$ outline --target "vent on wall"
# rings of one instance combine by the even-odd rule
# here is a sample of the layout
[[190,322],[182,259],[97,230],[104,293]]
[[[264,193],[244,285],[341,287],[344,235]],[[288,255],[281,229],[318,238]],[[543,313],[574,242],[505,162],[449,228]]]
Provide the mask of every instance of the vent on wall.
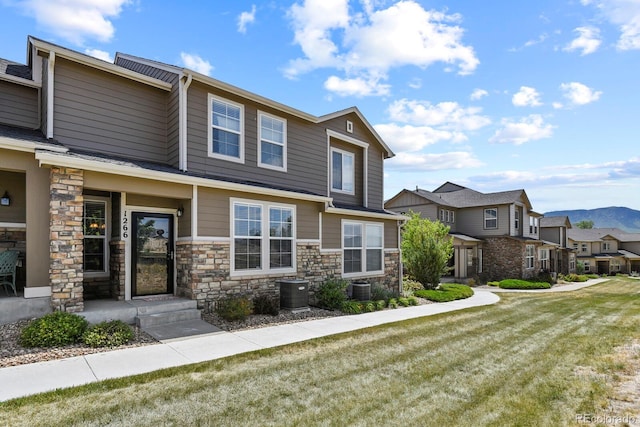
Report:
[[349,133],[353,133],[353,122],[352,122],[348,120],[346,122],[346,131]]

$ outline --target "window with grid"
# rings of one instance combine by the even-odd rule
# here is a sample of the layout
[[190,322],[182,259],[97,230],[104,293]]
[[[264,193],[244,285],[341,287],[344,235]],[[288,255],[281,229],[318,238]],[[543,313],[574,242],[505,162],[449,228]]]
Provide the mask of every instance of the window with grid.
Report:
[[488,209],[484,209],[484,228],[487,229],[496,229],[498,225],[497,220],[497,208],[486,208]]
[[517,230],[519,230],[520,220],[520,213],[517,209],[514,214],[514,228]]
[[107,253],[107,222],[106,217],[107,209],[107,205],[106,201],[95,201],[85,200],[84,204],[83,223],[83,231],[84,235],[83,244],[83,267],[85,273],[103,273],[107,272]]
[[549,250],[547,249],[540,249],[539,254],[540,264],[540,268],[546,271],[549,267]]
[[210,107],[210,121],[211,119],[209,139],[210,152],[212,156],[235,161],[244,161],[243,132],[243,106],[210,95],[209,99]]
[[525,252],[525,264],[527,269],[531,269],[534,268],[535,250],[535,249],[534,245],[526,245]]
[[259,154],[259,165],[268,168],[280,170],[286,170],[286,121],[260,112],[259,117],[260,126],[259,129],[259,139],[260,143]]
[[611,250],[611,243],[609,242],[603,242],[602,245],[602,250],[603,252],[607,252]]

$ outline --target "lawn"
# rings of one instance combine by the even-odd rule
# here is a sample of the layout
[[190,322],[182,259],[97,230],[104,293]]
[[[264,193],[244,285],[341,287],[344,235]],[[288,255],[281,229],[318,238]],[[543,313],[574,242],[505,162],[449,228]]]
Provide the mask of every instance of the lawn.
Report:
[[561,426],[579,424],[576,417],[584,414],[625,416],[607,409],[617,381],[630,366],[613,355],[640,338],[640,281],[615,277],[609,282],[571,293],[522,294],[502,293],[498,304],[363,330],[215,361],[118,380],[113,380],[0,404],[0,425],[128,425],[288,425],[297,426],[320,425],[396,425],[400,426],[509,425]]

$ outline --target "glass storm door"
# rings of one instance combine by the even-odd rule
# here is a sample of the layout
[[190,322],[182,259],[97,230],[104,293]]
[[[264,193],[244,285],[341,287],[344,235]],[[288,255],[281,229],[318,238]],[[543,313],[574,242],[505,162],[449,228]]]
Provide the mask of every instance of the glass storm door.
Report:
[[173,293],[174,240],[173,231],[173,215],[164,214],[132,212],[132,272],[131,276],[132,288],[132,297]]

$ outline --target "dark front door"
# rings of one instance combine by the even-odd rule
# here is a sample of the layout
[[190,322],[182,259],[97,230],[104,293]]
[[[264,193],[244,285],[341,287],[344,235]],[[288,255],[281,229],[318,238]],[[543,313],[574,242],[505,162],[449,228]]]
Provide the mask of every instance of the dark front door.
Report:
[[173,293],[174,238],[173,233],[173,215],[137,212],[132,212],[132,219],[133,226],[132,235],[132,296],[141,296]]

